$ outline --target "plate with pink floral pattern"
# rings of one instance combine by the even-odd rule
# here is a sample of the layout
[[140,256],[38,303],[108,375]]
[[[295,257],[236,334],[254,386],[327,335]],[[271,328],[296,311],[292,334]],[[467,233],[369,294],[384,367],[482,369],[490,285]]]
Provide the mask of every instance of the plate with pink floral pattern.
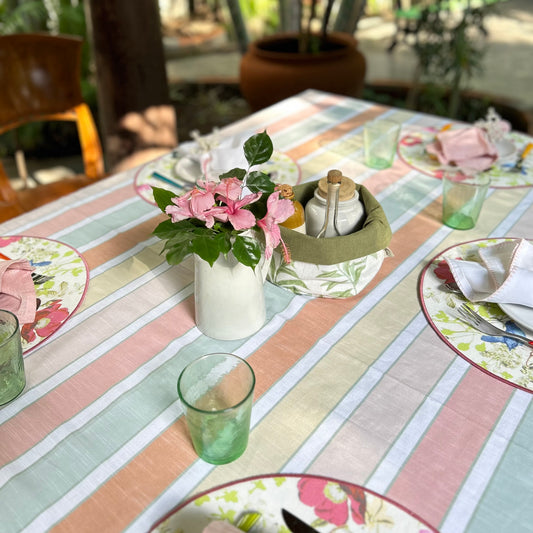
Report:
[[[533,151],[529,152],[519,172],[511,171],[518,156],[532,139],[526,135],[515,132],[508,134],[509,140],[516,148],[514,157],[506,157],[498,159],[492,167],[483,173],[489,175],[491,179],[491,188],[509,188],[533,186]],[[437,160],[426,151],[426,146],[434,141],[436,132],[432,129],[422,131],[413,131],[401,138],[398,144],[398,153],[400,157],[406,164],[423,173],[441,179],[445,168]]]
[[[419,289],[422,307],[428,321],[432,327],[445,343],[449,345],[456,353],[481,370],[511,385],[529,392],[533,392],[533,366],[529,365],[530,357],[533,353],[530,347],[524,345],[511,338],[484,334],[465,323],[458,314],[457,308],[468,301],[463,295],[451,292],[444,287],[445,283],[454,281],[446,259],[460,259],[474,261],[479,261],[478,249],[494,245],[507,239],[495,238],[471,241],[455,245],[441,252],[430,261],[421,274]],[[488,321],[503,330],[524,336],[530,333],[507,313],[504,309],[495,303],[481,302],[468,302],[470,307]]]
[[0,238],[0,252],[6,257],[13,259],[26,258],[34,268],[34,274],[48,277],[43,283],[35,283],[36,299],[36,314],[33,323],[21,324],[21,332],[23,353],[27,353],[55,333],[72,315],[77,309],[83,300],[87,289],[89,277],[89,269],[84,259],[78,251],[64,243],[46,238],[25,236],[5,236]]
[[405,533],[429,533],[438,531],[407,510],[386,498],[355,484],[319,476],[307,475],[273,474],[236,481],[208,490],[180,504],[153,527],[152,533],[201,533],[211,522],[220,520],[235,524],[244,513],[254,511],[261,515],[253,530],[284,533],[289,532],[280,513],[283,507],[320,532],[348,531],[352,533],[384,530]]

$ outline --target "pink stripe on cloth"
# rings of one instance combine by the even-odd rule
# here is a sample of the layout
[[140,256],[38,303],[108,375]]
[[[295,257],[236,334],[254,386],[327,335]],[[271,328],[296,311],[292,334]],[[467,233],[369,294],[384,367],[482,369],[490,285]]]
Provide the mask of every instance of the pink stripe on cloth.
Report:
[[[26,409],[3,424],[1,430],[0,464],[5,464],[13,460],[36,444],[57,427],[77,414],[163,349],[174,339],[184,334],[195,325],[191,311],[191,296],[160,317],[139,330],[107,353],[55,388],[45,397],[30,405]],[[31,426],[31,433],[26,429]],[[72,401],[64,401],[67,397]]]
[[376,195],[386,189],[394,183],[405,176],[412,171],[412,168],[407,166],[404,162],[399,159],[396,159],[391,167],[380,171],[377,171],[364,181],[364,185],[372,194]]
[[114,190],[104,195],[79,206],[72,207],[52,218],[37,224],[30,229],[24,232],[33,236],[46,237],[84,220],[89,217],[100,213],[105,210],[114,206],[136,195],[135,191],[129,182],[122,187]]
[[[386,494],[408,508],[417,509],[422,518],[433,524],[439,524],[450,506],[491,431],[499,418],[514,389],[473,368],[467,373],[430,427],[389,490]],[[419,504],[424,501],[423,515]],[[490,388],[491,394],[486,393]]]

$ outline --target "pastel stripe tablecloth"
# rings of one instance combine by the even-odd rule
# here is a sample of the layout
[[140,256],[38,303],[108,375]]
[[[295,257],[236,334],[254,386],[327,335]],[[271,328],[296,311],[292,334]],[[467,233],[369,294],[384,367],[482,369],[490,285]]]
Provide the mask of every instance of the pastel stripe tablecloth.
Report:
[[[488,237],[533,237],[533,188],[491,189],[475,229],[457,232],[441,224],[441,181],[408,168],[398,157],[390,170],[374,171],[363,165],[362,126],[369,119],[384,114],[409,126],[442,126],[446,120],[309,90],[226,128],[228,135],[245,129],[268,130],[277,149],[288,154],[301,166],[303,181],[318,179],[333,167],[366,186],[382,204],[393,230],[392,257],[386,259],[378,275],[361,295],[345,300],[311,299],[266,283],[267,323],[258,333],[242,341],[214,341],[202,335],[194,325],[192,260],[170,268],[160,255],[161,243],[150,234],[163,215],[133,191],[135,169],[118,175],[0,226],[0,235],[26,235],[48,237],[66,243],[82,253],[90,269],[89,289],[80,308],[57,333],[25,357],[28,385],[20,397],[0,409],[0,531],[144,532],[187,496],[228,481],[268,473],[310,473],[349,481],[391,498],[444,533],[532,532],[533,526],[533,395],[496,379],[469,364],[442,341],[428,324],[417,297],[418,279],[428,260],[456,243]],[[199,460],[190,445],[176,392],[176,380],[183,366],[203,353],[229,351],[246,358],[256,371],[257,385],[249,446],[243,457],[228,465],[216,467]]]

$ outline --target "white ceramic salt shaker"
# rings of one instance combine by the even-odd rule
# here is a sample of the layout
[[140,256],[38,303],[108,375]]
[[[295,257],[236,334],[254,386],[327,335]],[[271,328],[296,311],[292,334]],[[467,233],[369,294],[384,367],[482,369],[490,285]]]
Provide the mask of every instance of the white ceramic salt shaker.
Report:
[[[359,195],[354,182],[350,178],[342,176],[340,184],[337,215],[335,218],[334,209],[334,203],[330,202],[328,218],[328,223],[324,237],[333,237],[339,235],[346,235],[361,229],[365,218],[364,207],[359,199]],[[314,197],[308,201],[305,208],[306,230],[306,234],[317,237],[323,225],[326,218],[326,210],[328,190],[328,178],[325,177],[319,180],[318,185],[314,192]],[[328,174],[335,172],[342,174],[337,170],[330,170]]]

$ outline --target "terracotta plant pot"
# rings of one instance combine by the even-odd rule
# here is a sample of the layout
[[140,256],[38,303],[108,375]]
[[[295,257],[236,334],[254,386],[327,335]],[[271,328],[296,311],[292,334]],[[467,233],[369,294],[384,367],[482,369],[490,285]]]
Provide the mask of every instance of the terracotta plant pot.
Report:
[[359,98],[363,90],[366,67],[366,60],[357,47],[357,42],[351,35],[342,33],[330,33],[327,38],[325,50],[315,53],[298,53],[298,36],[295,32],[270,36],[251,43],[240,64],[240,90],[253,112],[310,88]]

